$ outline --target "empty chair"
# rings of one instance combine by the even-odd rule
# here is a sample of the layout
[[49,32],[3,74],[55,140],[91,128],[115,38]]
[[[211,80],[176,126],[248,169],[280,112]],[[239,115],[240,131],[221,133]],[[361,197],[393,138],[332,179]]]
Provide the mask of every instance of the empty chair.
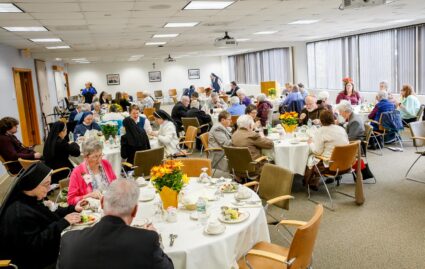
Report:
[[382,149],[378,140],[373,131],[373,127],[369,124],[368,123],[364,123],[365,130],[364,139],[362,142],[362,150],[364,155],[366,156],[368,151],[367,149],[371,139],[374,139],[375,143],[377,144],[380,151],[380,153],[375,153],[374,151],[370,151],[371,153],[376,154],[382,156],[383,154]]
[[255,160],[253,160],[251,155],[247,147],[231,147],[223,146],[225,153],[226,157],[228,161],[229,170],[233,176],[233,177],[238,178],[238,177],[243,178],[247,178],[251,180],[257,179],[259,175],[259,171],[257,166],[263,161],[267,160],[267,156],[263,156]]
[[136,91],[137,101],[141,101],[145,98],[144,97],[143,91],[138,91],[137,93]]
[[203,158],[183,158],[178,160],[183,163],[182,171],[189,177],[197,177],[201,174],[202,170],[202,168],[208,168],[206,172],[210,176],[212,175],[211,162],[211,160]]
[[184,127],[185,133],[188,127],[189,126],[193,126],[197,128],[198,128],[198,133],[200,133],[202,128],[207,128],[207,132],[210,126],[209,124],[205,124],[201,125],[200,124],[198,120],[198,118],[193,117],[182,117],[182,123]]
[[209,158],[210,160],[210,156],[212,156],[211,160],[212,164],[211,165],[214,170],[213,175],[214,175],[218,165],[224,158],[224,150],[221,148],[213,148],[209,147],[209,142],[208,144],[209,136],[209,131],[205,133],[200,135],[199,138],[202,144],[201,155],[202,157],[203,152],[205,152],[208,159]]
[[150,178],[150,171],[152,167],[160,165],[164,159],[164,147],[160,147],[158,148],[140,151],[135,152],[134,163],[132,164],[127,162],[123,162],[122,165],[130,169],[133,169],[135,178],[140,177]]
[[425,121],[415,121],[417,122],[412,122],[409,124],[414,146],[416,147],[416,151],[415,153],[419,155],[412,164],[409,168],[405,175],[406,179],[414,181],[421,183],[425,183],[423,180],[411,178],[409,176],[410,171],[422,156],[425,156],[425,150],[419,150],[417,149],[425,146]]
[[300,269],[311,268],[312,264],[312,257],[315,243],[323,214],[323,205],[316,205],[313,217],[308,222],[293,220],[282,220],[279,225],[286,226],[293,226],[297,227],[289,248],[278,245],[265,242],[259,242],[240,259],[239,259],[238,264],[240,269],[264,268],[271,269]]
[[173,103],[176,104],[178,102],[177,97],[177,90],[175,89],[169,89],[168,92],[170,99],[172,99]]
[[153,108],[145,108],[143,109],[143,113],[149,121],[154,121],[154,117],[153,115],[155,111],[155,108],[151,107]]
[[[178,145],[180,147],[178,148],[180,152],[177,156],[188,155],[192,154],[193,150],[194,150],[196,141],[196,137],[198,129],[196,127],[192,126],[188,126],[187,131],[186,129],[185,135],[184,137],[180,137],[180,141],[181,140]],[[184,147],[187,149],[184,151],[181,151]]]
[[162,90],[155,90],[154,92],[155,100],[158,101],[162,101],[164,97],[163,98],[163,94]]
[[153,107],[155,111],[160,110],[161,104],[161,102],[155,101]]

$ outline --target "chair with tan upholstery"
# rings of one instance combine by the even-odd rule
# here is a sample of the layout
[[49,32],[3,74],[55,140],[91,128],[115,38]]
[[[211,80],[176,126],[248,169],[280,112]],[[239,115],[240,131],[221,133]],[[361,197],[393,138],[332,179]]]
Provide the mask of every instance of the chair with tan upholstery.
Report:
[[286,248],[275,244],[264,242],[259,242],[241,258],[239,259],[238,264],[240,269],[258,269],[262,268],[273,269],[302,269],[311,268],[313,252],[321,221],[323,214],[323,206],[319,204],[315,208],[314,216],[308,222],[293,220],[282,220],[279,225],[286,226],[293,226],[297,228],[289,248]]
[[155,108],[153,107],[151,108],[145,108],[143,109],[143,113],[149,121],[153,121],[154,120],[154,116],[153,115],[155,111]]
[[205,133],[200,135],[199,138],[202,144],[201,155],[202,157],[203,152],[205,152],[207,158],[210,158],[210,155],[215,152],[217,153],[219,152],[223,152],[223,156],[220,158],[218,158],[216,162],[215,161],[214,163],[212,159],[212,167],[214,169],[213,173],[213,177],[214,176],[216,169],[215,170],[216,167],[224,157],[224,150],[221,148],[215,148],[209,147],[208,141],[209,139],[209,132],[207,132]]
[[225,150],[225,155],[228,161],[229,170],[234,178],[242,177],[240,178],[246,178],[250,180],[256,180],[259,176],[257,166],[262,162],[267,160],[267,156],[263,156],[255,160],[253,160],[249,151],[247,147],[239,147],[223,146],[224,152]]
[[182,154],[184,153],[184,155],[188,155],[192,154],[195,147],[196,140],[196,136],[198,132],[198,128],[197,128],[193,126],[188,126],[187,131],[186,129],[185,135],[184,137],[180,137],[180,141],[181,140],[178,145],[179,148],[177,149],[182,150],[182,147],[186,147],[187,149],[185,153],[183,151]]
[[364,123],[365,131],[364,135],[365,139],[361,141],[364,146],[362,148],[365,157],[368,150],[367,149],[368,145],[369,147],[370,139],[374,139],[380,151],[380,153],[377,153],[373,151],[368,151],[374,154],[382,156],[383,154],[383,152],[379,142],[377,138],[373,132],[373,128],[370,124],[366,123]]
[[133,175],[135,178],[140,177],[150,178],[150,171],[152,167],[160,165],[164,159],[164,147],[160,147],[158,148],[150,149],[148,150],[138,151],[135,153],[134,162],[133,164],[127,162],[123,162],[122,165],[134,171]]
[[182,171],[189,177],[197,177],[201,174],[202,170],[200,169],[204,168],[208,168],[207,173],[210,177],[212,175],[211,162],[211,160],[203,158],[183,158],[178,160],[183,163]]
[[10,176],[15,176],[19,173],[14,174],[10,172],[10,169],[9,164],[20,162],[18,160],[12,161],[5,161],[3,157],[1,155],[0,157],[0,161],[5,168],[7,172]]
[[[257,187],[258,194],[260,198],[266,201],[265,211],[268,215],[276,221],[283,218],[283,212],[279,219],[270,214],[267,209],[271,205],[273,205],[286,210],[289,210],[289,200],[295,198],[291,194],[294,175],[291,171],[273,164],[266,163],[263,167],[261,173],[259,182],[254,181],[244,184],[247,187]],[[279,222],[269,223],[270,224],[276,224]]]
[[178,102],[177,97],[177,90],[175,89],[169,89],[168,92],[170,99],[172,99],[174,104],[176,104]]
[[154,92],[155,100],[158,101],[162,101],[164,98],[162,90],[155,90]]
[[193,126],[197,128],[198,128],[198,134],[200,134],[202,128],[207,127],[207,132],[210,126],[209,124],[205,124],[201,125],[198,120],[198,118],[194,117],[182,117],[182,122],[184,129],[185,133],[186,131],[188,126]]
[[26,159],[18,158],[19,163],[20,163],[24,170],[25,170],[29,167],[34,163],[40,162],[40,160],[30,160]]
[[[334,211],[333,201],[330,193],[325,181],[325,177],[330,178],[337,182],[336,185],[339,186],[340,182],[340,176],[348,173],[354,176],[352,167],[356,161],[358,155],[360,144],[360,140],[350,142],[350,144],[341,146],[335,146],[335,147],[330,158],[328,158],[321,156],[315,156],[319,159],[324,162],[328,162],[329,166],[327,170],[323,174],[319,169],[315,163],[315,170],[318,171],[320,178],[326,190],[328,197],[330,201],[330,207],[323,205],[327,208]],[[313,202],[318,203],[318,202],[312,199],[309,184],[308,187],[308,199]],[[339,193],[352,197],[352,196],[342,192],[336,191]]]
[[405,176],[406,179],[414,181],[425,184],[425,182],[422,180],[409,177],[409,174],[411,170],[418,161],[422,156],[425,156],[425,150],[418,150],[418,148],[423,148],[425,145],[425,121],[415,121],[417,122],[412,122],[409,124],[410,126],[411,135],[413,140],[413,144],[416,148],[416,152],[415,153],[419,155],[409,168]]
[[145,98],[144,97],[143,91],[140,91],[136,92],[136,95],[137,101],[141,101]]

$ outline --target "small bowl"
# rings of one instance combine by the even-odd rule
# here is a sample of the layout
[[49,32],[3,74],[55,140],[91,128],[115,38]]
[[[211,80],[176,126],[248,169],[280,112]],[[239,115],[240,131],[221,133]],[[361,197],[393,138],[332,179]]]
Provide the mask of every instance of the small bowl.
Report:
[[189,210],[193,211],[191,210],[196,210],[197,207],[196,204],[186,204],[184,205],[185,209]]

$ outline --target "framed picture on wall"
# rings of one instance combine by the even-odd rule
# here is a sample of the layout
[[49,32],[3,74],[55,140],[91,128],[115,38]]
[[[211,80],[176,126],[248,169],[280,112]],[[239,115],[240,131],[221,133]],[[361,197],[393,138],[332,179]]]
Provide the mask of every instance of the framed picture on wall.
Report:
[[149,78],[149,82],[161,82],[161,72],[159,71],[150,71],[148,74]]
[[120,78],[119,74],[108,74],[106,75],[107,81],[107,85],[120,85]]
[[191,79],[200,79],[200,69],[188,69],[188,78]]

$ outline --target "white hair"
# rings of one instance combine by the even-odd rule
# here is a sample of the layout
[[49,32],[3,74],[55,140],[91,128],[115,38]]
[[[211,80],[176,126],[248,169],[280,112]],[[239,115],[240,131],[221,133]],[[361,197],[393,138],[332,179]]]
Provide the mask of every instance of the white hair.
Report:
[[190,100],[189,96],[185,95],[184,94],[181,98],[181,101],[185,100],[189,101]]
[[388,92],[380,90],[379,92],[378,90],[377,96],[377,100],[389,99],[388,98]]
[[219,96],[217,92],[212,92],[210,96],[213,97],[218,97]]
[[236,94],[239,96],[240,95],[246,95],[245,91],[242,89],[238,89],[240,90],[237,90]]
[[353,112],[353,108],[350,102],[351,101],[345,100],[341,100],[341,101],[336,107],[337,110],[341,112],[353,113],[351,112]]
[[251,116],[249,115],[240,115],[237,120],[237,124],[239,128],[248,128],[246,129],[252,128],[252,127],[254,124],[254,122]]
[[318,93],[317,98],[319,100],[324,101],[328,99],[329,99],[330,94],[329,93],[328,91],[322,91]]
[[137,204],[140,192],[139,188],[134,180],[118,179],[110,184],[104,195],[104,199],[103,208],[106,215],[108,214],[122,217],[130,216],[133,210]]
[[387,81],[382,81],[378,84],[382,85],[381,84],[385,85],[386,90],[390,89],[389,88],[389,85]]
[[257,101],[262,102],[260,101],[265,101],[266,99],[266,95],[264,94],[259,94],[257,97]]
[[196,100],[192,100],[190,104],[190,107],[193,108],[199,108],[199,106],[200,106],[198,101]]
[[230,98],[230,102],[232,105],[237,104],[241,103],[240,102],[240,99],[236,96],[234,96]]
[[91,137],[84,141],[84,142],[82,146],[82,151],[84,156],[86,156],[90,155],[95,152],[104,150],[103,149],[103,146],[99,140],[95,137]]
[[81,107],[82,111],[83,112],[87,112],[91,111],[91,105],[89,104],[83,104],[82,109]]

